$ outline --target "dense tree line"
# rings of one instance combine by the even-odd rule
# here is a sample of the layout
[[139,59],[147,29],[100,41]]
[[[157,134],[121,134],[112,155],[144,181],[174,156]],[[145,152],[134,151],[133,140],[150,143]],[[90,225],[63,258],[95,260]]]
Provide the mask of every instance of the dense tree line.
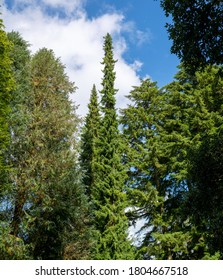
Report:
[[[157,83],[148,79],[141,80],[140,85],[134,86],[128,96],[129,105],[120,111],[116,108],[115,69],[116,61],[114,57],[112,37],[108,33],[104,38],[102,68],[102,88],[99,93],[93,84],[86,117],[81,121],[76,112],[76,105],[70,101],[69,95],[77,89],[65,73],[65,67],[52,51],[44,48],[31,55],[28,44],[17,31],[6,34],[1,20],[0,25],[0,201],[0,259],[179,259],[223,259],[222,219],[223,207],[221,200],[223,189],[222,176],[223,154],[222,150],[223,96],[223,79],[221,74],[222,66],[209,64],[201,70],[191,72],[182,62],[173,81],[162,88],[158,87]],[[129,227],[136,225],[138,221],[144,221],[139,240],[132,240],[129,236]]]

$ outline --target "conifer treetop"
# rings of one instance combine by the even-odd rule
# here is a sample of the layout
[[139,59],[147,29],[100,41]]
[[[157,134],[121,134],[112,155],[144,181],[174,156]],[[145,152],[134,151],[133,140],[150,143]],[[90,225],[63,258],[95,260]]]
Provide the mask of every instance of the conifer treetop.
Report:
[[103,45],[104,53],[104,57],[102,63],[103,66],[104,64],[104,68],[102,71],[104,75],[104,77],[102,81],[102,87],[103,87],[101,91],[102,97],[101,101],[102,107],[102,111],[106,112],[106,109],[114,109],[115,107],[116,100],[115,99],[115,95],[117,91],[114,87],[115,82],[116,74],[114,70],[115,64],[117,61],[112,57],[114,56],[113,51],[112,38],[111,36],[108,32],[107,34],[104,38],[104,47]]

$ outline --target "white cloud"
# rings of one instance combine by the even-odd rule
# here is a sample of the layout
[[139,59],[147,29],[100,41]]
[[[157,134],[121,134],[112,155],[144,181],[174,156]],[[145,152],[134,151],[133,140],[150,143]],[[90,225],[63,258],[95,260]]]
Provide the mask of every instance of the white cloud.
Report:
[[150,41],[152,37],[152,36],[150,31],[145,32],[140,30],[136,30],[136,36],[135,34],[137,41],[137,45],[140,46],[144,44],[146,42]]
[[141,61],[137,60],[136,60],[132,63],[134,64],[131,64],[132,69],[137,72],[137,71],[141,71],[140,70],[143,65],[143,63]]
[[[87,111],[87,106],[92,86],[95,82],[97,88],[101,90],[102,68],[101,62],[103,57],[103,36],[109,33],[114,37],[114,58],[118,60],[116,64],[116,88],[119,89],[117,96],[117,108],[123,108],[126,103],[125,95],[127,95],[134,85],[139,84],[139,79],[137,72],[141,66],[141,61],[136,61],[131,65],[127,64],[123,57],[124,52],[127,50],[127,42],[121,34],[125,31],[127,23],[123,15],[119,13],[108,13],[90,20],[84,10],[83,5],[84,1],[78,0],[44,0],[40,1],[32,0],[15,0],[14,8],[9,11],[4,4],[2,14],[4,23],[7,31],[15,30],[20,32],[25,40],[30,43],[32,52],[36,52],[39,48],[46,47],[54,50],[56,56],[61,57],[61,61],[65,64],[67,73],[72,81],[74,81],[79,90],[71,97],[79,105],[78,114],[85,115]],[[63,18],[56,15],[52,16],[46,13],[46,6],[43,10],[45,4],[52,7],[65,9],[67,13],[70,13],[70,17]],[[18,3],[23,8],[18,10]],[[129,28],[128,33],[132,32]]]
[[45,5],[46,5],[54,9],[62,9],[65,13],[67,16],[72,15],[74,16],[74,12],[75,12],[77,17],[81,15],[83,12],[83,6],[85,2],[85,0],[42,0],[42,4]]
[[77,12],[83,10],[83,7],[86,1],[87,0],[62,0],[64,1],[58,0],[12,0],[11,2],[10,0],[11,9],[14,10],[14,11],[19,9],[20,11],[28,7],[32,7],[33,8],[37,7],[37,6],[42,8],[43,9],[47,7],[55,10],[60,9],[68,15],[75,11]]
[[123,28],[125,31],[129,33],[129,39],[130,41],[138,46],[140,46],[151,41],[153,37],[151,32],[148,28],[146,31],[139,30],[137,27],[135,22],[131,21],[126,21],[128,22],[123,23]]
[[48,5],[55,7],[55,6],[60,7],[64,7],[68,8],[73,9],[77,7],[80,7],[84,1],[82,0],[62,0],[64,1],[58,0],[42,0],[42,2]]

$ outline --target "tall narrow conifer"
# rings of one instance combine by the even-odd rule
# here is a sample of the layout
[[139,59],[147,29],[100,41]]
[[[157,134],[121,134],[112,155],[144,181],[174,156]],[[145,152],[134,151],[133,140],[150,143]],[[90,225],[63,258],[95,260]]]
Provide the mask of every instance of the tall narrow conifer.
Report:
[[85,124],[83,128],[81,146],[81,157],[80,157],[82,169],[84,174],[83,179],[83,183],[85,184],[86,188],[86,192],[89,197],[91,196],[91,190],[94,183],[94,166],[96,150],[96,140],[98,136],[100,124],[100,116],[98,99],[96,87],[94,84],[93,86],[90,98],[90,102],[88,106],[89,110],[85,120]]
[[114,88],[115,78],[115,74],[114,67],[116,62],[113,57],[112,37],[107,33],[104,43],[104,53],[105,55],[102,63],[104,67],[103,72],[102,88],[101,93],[101,104],[102,118],[97,143],[97,147],[95,169],[95,183],[92,192],[92,196],[95,209],[94,213],[95,217],[95,227],[98,234],[97,236],[97,240],[95,256],[96,259],[129,259],[133,258],[132,249],[130,242],[127,238],[128,221],[125,214],[125,210],[127,206],[126,201],[126,197],[124,189],[125,172],[121,163],[120,135],[119,134],[117,116],[115,106],[115,94],[117,90]]

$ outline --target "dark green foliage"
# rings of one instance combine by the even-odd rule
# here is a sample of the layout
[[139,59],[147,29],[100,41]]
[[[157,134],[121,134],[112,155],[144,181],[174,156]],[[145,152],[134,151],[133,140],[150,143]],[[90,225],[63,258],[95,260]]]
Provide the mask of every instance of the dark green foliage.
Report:
[[[78,165],[77,136],[79,121],[74,108],[68,96],[76,89],[64,72],[64,68],[59,59],[56,59],[52,51],[45,49],[41,50],[31,59],[28,49],[28,45],[17,32],[13,32],[7,35],[14,45],[11,54],[13,61],[13,71],[17,85],[16,90],[12,92],[11,105],[12,109],[9,121],[11,136],[11,143],[7,152],[7,160],[11,163],[10,188],[4,198],[4,206],[1,210],[4,217],[4,226],[8,225],[2,232],[0,256],[5,259],[24,259],[28,258],[35,259],[84,259],[89,258],[90,231],[87,227],[88,221],[88,203],[84,194],[85,190],[81,181],[81,175]],[[16,252],[12,249],[12,245],[17,248]]]
[[28,258],[28,249],[26,245],[24,243],[22,239],[11,234],[11,229],[8,224],[8,222],[5,222],[1,221],[0,224],[0,260],[18,260],[23,259],[23,260]]
[[[160,94],[156,83],[152,82],[149,80],[142,81],[140,86],[133,89],[128,97],[131,101],[131,105],[122,111],[121,123],[123,126],[123,136],[126,144],[125,163],[128,170],[128,175],[127,185],[129,189],[128,193],[132,204],[133,210],[131,214],[135,223],[135,219],[143,218],[146,220],[147,236],[144,240],[146,240],[146,247],[153,239],[151,233],[157,230],[152,226],[154,223],[155,213],[161,214],[163,201],[162,196],[165,191],[165,180],[166,168],[164,164],[165,160],[165,156],[162,153],[162,146],[160,136],[160,125],[162,122],[160,111]],[[148,253],[144,252],[141,254],[145,255]]]
[[[162,0],[161,3],[166,13],[173,16],[173,25],[168,25],[170,36],[174,41],[172,51],[178,54],[183,61],[173,82],[160,89],[149,79],[141,80],[140,85],[133,88],[129,95],[130,105],[124,108],[119,122],[116,110],[115,63],[111,36],[107,34],[104,39],[103,77],[100,104],[98,100],[95,84],[92,89],[88,111],[79,141],[79,132],[80,120],[76,113],[76,108],[68,96],[77,89],[69,80],[60,61],[51,50],[42,49],[32,56],[29,51],[29,44],[16,32],[6,33],[0,20],[0,259],[99,259],[106,260],[129,259],[222,259],[223,204],[223,172],[222,126],[223,120],[223,90],[222,67],[215,64],[222,64],[222,1],[168,1]],[[134,248],[128,236],[129,225],[134,225],[140,218],[145,220],[142,228],[143,240]],[[202,71],[194,71],[202,65]],[[185,46],[190,46],[186,53]]]
[[102,119],[100,124],[99,135],[96,144],[97,151],[95,156],[96,160],[94,165],[95,177],[94,187],[92,189],[92,196],[94,208],[94,213],[95,221],[94,225],[97,233],[97,243],[95,247],[94,254],[94,259],[130,259],[134,258],[132,249],[130,242],[127,238],[128,221],[125,212],[127,205],[124,190],[125,171],[121,163],[120,135],[119,134],[117,116],[115,106],[115,96],[116,90],[114,89],[115,75],[114,69],[115,61],[113,58],[113,53],[112,40],[111,36],[107,33],[104,43],[104,49],[105,55],[102,63],[104,66],[103,72],[104,76],[102,81],[101,102]]
[[222,217],[223,213],[223,205],[222,201],[223,189],[223,172],[222,174],[223,166],[223,134],[221,129],[220,131],[210,136],[206,137],[199,148],[193,151],[192,156],[190,172],[191,182],[191,186],[190,195],[188,199],[188,206],[191,212],[193,222],[197,225],[198,230],[201,232],[209,253],[213,255],[219,252],[221,260],[223,256],[223,241],[222,237],[223,223]]
[[[123,115],[121,121],[123,125],[123,135],[126,142],[126,153],[125,158],[129,176],[127,183],[129,190],[128,194],[132,202],[133,210],[131,214],[134,222],[138,219],[145,219],[145,224],[142,229],[145,235],[139,252],[143,258],[148,259],[154,258],[161,259],[168,259],[177,258],[175,252],[181,251],[185,251],[185,243],[188,238],[180,229],[177,223],[175,212],[179,206],[179,196],[182,191],[177,186],[177,182],[181,180],[175,177],[177,170],[171,163],[174,159],[176,160],[173,149],[175,135],[171,135],[172,131],[166,132],[166,126],[171,124],[168,119],[169,109],[166,93],[159,90],[155,83],[148,80],[141,81],[140,87],[134,87],[129,96],[131,103],[128,108],[123,110]],[[178,141],[182,140],[179,137]]]
[[26,201],[28,190],[29,192],[29,187],[27,183],[27,178],[29,178],[28,167],[29,154],[28,150],[30,137],[30,132],[29,128],[31,119],[31,111],[33,100],[33,94],[31,82],[30,67],[31,56],[28,49],[29,45],[17,32],[12,32],[7,35],[9,39],[13,44],[13,48],[11,52],[11,57],[13,61],[13,71],[16,83],[16,88],[12,93],[12,98],[11,103],[12,111],[10,115],[11,144],[8,151],[9,158],[8,159],[13,169],[10,177],[11,183],[11,187],[9,199],[10,199],[13,213],[12,224],[12,234],[17,237],[19,232],[19,228],[24,214],[23,208]]
[[13,80],[12,61],[10,56],[12,49],[12,45],[8,39],[3,26],[2,20],[0,20],[0,259],[12,259],[25,258],[25,248],[23,242],[20,238],[17,238],[11,234],[10,220],[11,216],[11,200],[8,199],[11,195],[11,185],[9,181],[12,170],[7,153],[10,143],[10,123],[11,103],[12,97],[11,93],[15,87],[14,78]]
[[[32,244],[34,257],[38,259],[62,259],[65,250],[71,258],[80,258],[80,252],[83,252],[82,259],[86,248],[76,248],[77,256],[74,251],[71,255],[70,249],[77,242],[78,232],[81,224],[83,228],[83,232],[78,239],[86,242],[87,236],[84,236],[86,218],[85,216],[87,207],[84,195],[84,189],[80,182],[77,165],[77,142],[76,138],[79,121],[75,113],[75,109],[69,100],[69,94],[75,90],[74,86],[69,80],[64,72],[64,68],[59,59],[56,59],[52,51],[45,49],[41,49],[32,59],[31,71],[34,94],[34,100],[32,116],[30,147],[29,147],[31,171],[28,183],[30,187],[29,197],[27,201],[27,217],[29,220],[28,241]],[[65,247],[69,246],[69,250]]]
[[174,24],[166,24],[170,39],[174,40],[171,49],[172,53],[177,54],[180,59],[184,62],[186,67],[192,70],[197,70],[199,66],[204,66],[208,64],[214,64],[221,65],[223,62],[223,6],[222,1],[216,0],[210,0],[206,1],[202,0],[161,0],[161,4],[167,16],[171,15]]
[[148,187],[148,183],[156,188],[159,194],[161,195],[166,191],[161,178],[165,172],[165,167],[161,164],[165,162],[164,152],[162,149],[162,145],[160,145],[162,129],[161,125],[163,122],[162,118],[164,117],[161,106],[161,96],[158,88],[155,83],[148,80],[146,80],[141,82],[140,86],[133,89],[128,97],[133,102],[127,107],[129,108],[123,110],[123,115],[121,122],[124,126],[123,131],[128,147],[125,160],[129,168],[130,181],[127,184],[133,188],[139,185],[142,190]]
[[[172,83],[166,86],[164,90],[165,102],[167,110],[166,119],[163,126],[166,131],[166,136],[163,138],[169,148],[170,152],[169,173],[168,180],[171,180],[172,185],[168,194],[168,198],[165,202],[166,208],[166,212],[169,218],[168,227],[167,241],[170,242],[171,238],[168,234],[172,232],[177,238],[173,241],[172,254],[173,258],[180,259],[193,259],[210,258],[214,254],[208,250],[207,243],[203,242],[203,234],[199,227],[199,224],[193,222],[190,213],[188,213],[188,200],[191,196],[190,165],[191,156],[190,152],[192,147],[196,149],[201,145],[204,139],[218,130],[222,123],[221,108],[218,103],[221,97],[216,92],[221,93],[222,83],[218,67],[208,67],[202,72],[197,72],[194,76],[190,75],[182,68],[176,76],[176,80]],[[181,240],[184,249],[179,246]],[[158,238],[165,239],[165,235]]]
[[[11,168],[9,176],[9,185],[8,190],[4,197],[4,203],[6,207],[2,209],[4,214],[4,222],[5,226],[8,230],[3,230],[3,237],[8,231],[8,234],[5,238],[10,242],[7,242],[7,250],[11,254],[6,254],[4,258],[15,259],[26,259],[29,255],[28,248],[24,243],[21,234],[19,235],[19,229],[24,213],[23,208],[26,197],[26,189],[25,185],[27,152],[28,138],[28,133],[27,133],[29,117],[29,107],[31,100],[31,93],[30,64],[30,55],[27,42],[24,41],[19,34],[15,32],[12,32],[7,35],[9,40],[12,44],[10,55],[12,62],[13,75],[16,83],[16,88],[11,93],[11,103],[10,101],[11,110],[8,121],[11,135],[11,140],[7,150],[7,161],[10,165]],[[17,250],[14,250],[14,246],[16,246]]]
[[87,192],[88,196],[91,196],[91,191],[92,187],[94,184],[94,178],[95,174],[93,168],[94,170],[94,166],[96,151],[96,141],[99,135],[100,119],[99,106],[96,88],[94,84],[91,95],[90,99],[90,102],[88,106],[89,111],[86,117],[85,122],[82,133],[81,146],[82,146],[81,159],[80,157],[82,167],[85,175],[84,175],[83,180],[84,186],[85,184],[87,188]]
[[221,109],[221,95],[215,93],[221,93],[222,81],[217,67],[209,67],[203,72],[199,72],[192,76],[188,74],[181,68],[174,81],[159,91],[155,83],[148,80],[142,81],[140,86],[133,89],[129,96],[131,103],[123,112],[121,122],[123,126],[123,135],[126,146],[125,163],[129,170],[127,184],[130,189],[128,193],[134,207],[130,217],[135,222],[140,218],[145,218],[144,237],[139,253],[146,259],[154,258],[159,259],[195,259],[216,257],[214,252],[209,251],[202,232],[199,226],[193,219],[188,206],[191,195],[190,164],[192,147],[196,150],[201,144],[207,135],[214,134],[222,124]]
[[2,199],[2,196],[7,189],[7,175],[8,165],[5,158],[5,152],[8,145],[10,141],[10,135],[9,130],[8,119],[10,111],[11,90],[15,87],[11,66],[12,62],[10,58],[11,45],[4,30],[3,21],[0,18],[0,199]]

